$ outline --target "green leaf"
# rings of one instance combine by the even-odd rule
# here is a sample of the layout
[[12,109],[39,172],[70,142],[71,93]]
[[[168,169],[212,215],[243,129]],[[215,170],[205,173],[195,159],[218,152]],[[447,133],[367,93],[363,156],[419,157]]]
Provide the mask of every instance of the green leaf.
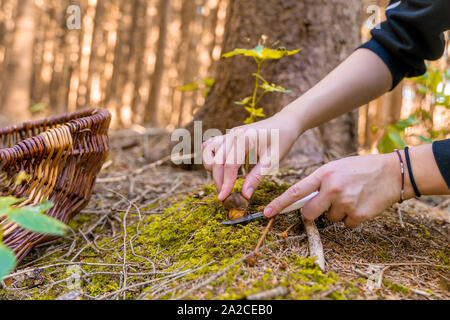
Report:
[[36,104],[30,107],[29,109],[31,113],[36,113],[44,110],[45,108],[45,107],[44,103],[40,103]]
[[16,261],[14,253],[7,247],[0,243],[0,281],[12,271],[15,267]]
[[420,118],[424,120],[432,120],[431,114],[428,111],[420,109],[414,113],[414,115],[416,118]]
[[433,143],[433,139],[427,138],[423,136],[419,135],[416,135],[416,137],[420,139],[423,143]]
[[254,123],[254,121],[252,117],[248,117],[244,122],[245,125]]
[[257,73],[253,73],[252,75],[260,80],[264,83],[268,83],[261,75]]
[[201,79],[201,82],[205,84],[206,86],[211,87],[215,84],[215,79],[213,78],[203,78],[205,79]]
[[432,93],[436,95],[437,93],[437,89],[438,85],[442,82],[443,78],[443,76],[440,71],[441,70],[435,69],[430,72],[430,75],[428,81],[428,88]]
[[6,215],[8,219],[16,223],[22,227],[33,232],[50,235],[64,236],[68,228],[67,226],[58,220],[48,216],[42,213],[54,206],[50,201],[46,201],[41,204],[36,206],[28,206],[21,208],[10,208]]
[[402,135],[401,131],[400,131],[395,127],[397,126],[389,125],[386,130],[386,132],[379,144],[378,147],[379,151],[383,153],[390,153],[394,151],[396,149],[403,149],[406,147],[406,143],[403,138]]
[[17,186],[21,185],[23,182],[27,181],[32,177],[24,171],[22,169],[14,178],[14,184]]
[[371,132],[374,134],[376,134],[378,132],[379,128],[378,126],[372,126],[371,128]]
[[264,118],[267,116],[264,113],[264,112],[263,108],[259,108],[254,111],[254,116],[262,118]]
[[300,49],[289,51],[285,48],[279,48],[275,50],[267,48],[263,48],[262,54],[263,60],[267,60],[270,59],[274,60],[278,60],[284,57],[293,55],[301,51]]
[[12,205],[19,203],[23,201],[23,199],[19,199],[14,197],[0,197],[0,213],[4,213],[2,212],[5,211],[9,210],[9,207]]
[[251,98],[252,97],[247,97],[245,98],[240,101],[236,101],[235,104],[240,105],[246,105],[250,102]]
[[411,127],[415,125],[416,124],[420,123],[416,118],[416,117],[417,116],[413,115],[408,118],[404,120],[402,120],[396,123],[395,125],[397,129],[402,131],[409,127]]
[[249,112],[249,113],[253,115],[255,111],[255,109],[250,107],[245,107],[245,110]]
[[450,80],[450,69],[446,69],[443,76],[445,80]]
[[259,108],[257,109],[249,107],[245,107],[245,108],[253,117],[257,117],[264,118],[267,116],[264,113],[264,112],[263,108]]
[[243,55],[249,57],[253,57],[259,61],[272,60],[278,60],[284,57],[296,54],[301,50],[295,50],[289,51],[285,48],[271,49],[260,45],[252,49],[236,49],[233,51],[222,55],[223,58],[228,58],[239,55]]
[[191,91],[195,91],[199,89],[198,84],[196,82],[192,82],[192,83],[187,84],[179,88],[179,90],[186,92]]
[[423,95],[426,95],[428,91],[427,87],[421,84],[417,84],[417,88],[419,93]]
[[[402,136],[400,132],[393,131],[388,133],[389,138],[393,141],[395,148],[402,149],[404,149],[407,145]],[[392,151],[394,151],[393,149]]]
[[261,87],[261,88],[267,92],[274,92],[285,93],[289,93],[293,91],[289,90],[288,90],[280,86],[276,86],[275,84],[269,84],[265,83],[259,87]]

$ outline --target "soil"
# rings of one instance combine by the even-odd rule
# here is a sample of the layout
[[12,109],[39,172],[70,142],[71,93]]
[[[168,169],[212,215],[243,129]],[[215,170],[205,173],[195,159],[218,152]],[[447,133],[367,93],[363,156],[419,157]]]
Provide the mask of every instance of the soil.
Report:
[[[317,221],[323,243],[327,271],[322,273],[308,256],[307,240],[301,223],[290,230],[286,239],[281,234],[290,226],[300,221],[298,212],[280,216],[276,219],[260,252],[255,257],[253,250],[267,223],[263,220],[228,229],[218,224],[226,218],[226,210],[217,201],[210,176],[203,171],[186,171],[172,167],[166,160],[150,164],[142,143],[152,143],[151,139],[138,140],[140,143],[126,144],[113,138],[111,154],[101,173],[89,206],[70,223],[71,232],[64,238],[36,247],[20,266],[5,281],[5,287],[0,290],[0,298],[7,299],[244,299],[260,292],[267,299],[450,299],[450,293],[450,218],[450,197],[426,197],[420,200],[412,200],[388,209],[376,219],[355,230],[346,229],[342,224],[332,224],[323,219]],[[282,169],[278,175],[267,180],[249,207],[254,213],[291,184],[316,170],[324,162],[306,163]]]

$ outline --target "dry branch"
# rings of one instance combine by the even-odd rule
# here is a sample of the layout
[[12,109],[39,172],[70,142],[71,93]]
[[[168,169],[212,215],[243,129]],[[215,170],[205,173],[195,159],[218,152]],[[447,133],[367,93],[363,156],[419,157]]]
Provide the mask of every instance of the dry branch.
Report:
[[289,289],[285,287],[277,287],[277,288],[247,296],[245,300],[263,300],[274,299],[280,297],[284,297],[289,294]]
[[315,262],[324,273],[326,269],[325,267],[325,263],[323,247],[318,229],[317,228],[314,221],[309,221],[302,217],[303,221],[306,231],[308,239],[308,243],[310,256],[316,258]]

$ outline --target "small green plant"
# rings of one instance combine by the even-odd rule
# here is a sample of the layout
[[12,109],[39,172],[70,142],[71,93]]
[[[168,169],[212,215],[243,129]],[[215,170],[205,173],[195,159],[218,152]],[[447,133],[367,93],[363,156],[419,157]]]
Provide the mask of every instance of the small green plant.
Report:
[[[5,221],[15,223],[23,228],[36,233],[59,236],[63,236],[66,232],[68,227],[60,221],[43,214],[48,210],[54,206],[50,201],[45,201],[38,205],[34,206],[14,207],[24,200],[13,197],[0,197],[0,221]],[[14,269],[16,264],[16,259],[14,253],[6,246],[2,243],[3,237],[2,231],[0,228],[0,281]]]
[[253,94],[235,103],[244,107],[246,111],[251,115],[245,120],[245,124],[253,123],[259,118],[265,118],[266,116],[263,108],[259,106],[261,99],[268,93],[274,93],[274,92],[286,94],[291,92],[291,91],[277,85],[268,82],[262,77],[261,72],[263,63],[268,60],[279,60],[285,57],[293,55],[301,51],[299,50],[288,51],[286,48],[281,47],[277,49],[270,49],[261,44],[252,49],[236,49],[231,52],[223,54],[222,58],[230,58],[238,55],[242,55],[253,58],[256,64],[256,72],[251,75],[255,78],[255,85]]
[[394,124],[389,125],[386,127],[384,135],[378,146],[379,151],[383,153],[390,153],[397,149],[402,149],[406,148],[407,144],[404,138],[406,129],[420,123],[417,119],[415,114],[407,119],[401,120]]
[[435,105],[441,105],[450,108],[450,69],[442,70],[435,68],[429,67],[427,72],[422,76],[412,79],[416,84],[419,93],[423,95],[430,95]]
[[29,111],[33,114],[35,114],[41,112],[45,110],[45,104],[43,103],[38,103],[34,105],[29,108]]
[[[390,153],[397,149],[404,149],[407,145],[405,139],[406,133],[406,129],[419,124],[427,124],[429,137],[418,135],[414,135],[423,143],[432,143],[435,139],[444,138],[449,134],[448,130],[434,130],[433,119],[431,113],[423,109],[419,109],[408,118],[397,122],[397,123],[389,125],[385,128],[383,137],[379,143],[378,148],[381,153]],[[450,87],[450,69],[442,70],[429,67],[427,73],[423,76],[412,79],[416,85],[418,93],[428,98],[433,106],[438,105],[444,106],[450,110],[450,97],[448,88]],[[379,128],[373,128],[374,132]]]
[[186,92],[202,90],[203,92],[203,96],[206,98],[209,94],[215,82],[215,78],[203,78],[205,79],[201,79],[195,80],[187,84],[186,84],[179,88],[179,90]]

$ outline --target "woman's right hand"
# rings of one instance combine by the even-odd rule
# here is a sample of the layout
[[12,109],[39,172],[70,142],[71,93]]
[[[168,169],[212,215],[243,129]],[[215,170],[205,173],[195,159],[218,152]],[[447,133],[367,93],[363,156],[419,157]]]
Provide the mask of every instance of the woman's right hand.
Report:
[[218,200],[223,201],[232,193],[237,177],[239,169],[245,162],[245,157],[252,149],[256,150],[257,156],[257,164],[248,175],[244,184],[242,194],[248,199],[250,198],[267,173],[270,168],[276,166],[287,154],[301,133],[301,129],[295,116],[289,115],[289,113],[282,112],[270,118],[256,123],[235,128],[230,131],[227,135],[215,137],[207,141],[203,145],[203,162],[206,170],[211,171],[217,190],[219,193]]

